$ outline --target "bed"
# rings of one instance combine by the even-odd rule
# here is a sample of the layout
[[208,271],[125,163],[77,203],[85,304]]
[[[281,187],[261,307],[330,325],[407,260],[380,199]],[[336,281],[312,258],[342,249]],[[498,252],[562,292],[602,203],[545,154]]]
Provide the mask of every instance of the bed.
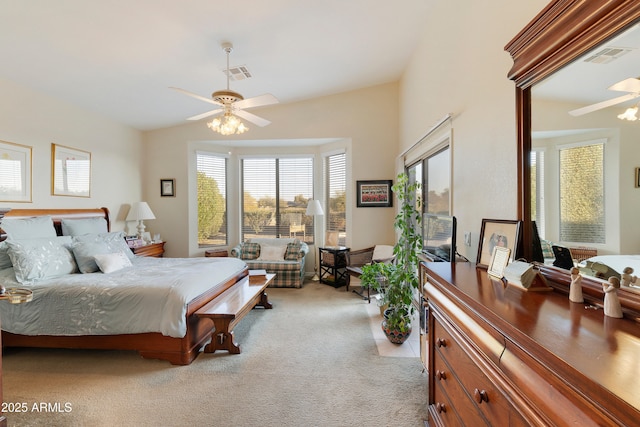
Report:
[[[246,263],[233,258],[155,258],[134,256],[126,246],[122,233],[111,232],[108,208],[94,209],[14,209],[0,213],[3,229],[10,228],[19,236],[20,230],[9,224],[25,223],[29,225],[29,232],[38,227],[28,223],[32,221],[47,221],[49,217],[53,224],[55,236],[42,239],[73,248],[70,252],[76,264],[76,271],[66,271],[66,252],[61,262],[55,257],[59,248],[55,247],[47,258],[46,273],[34,278],[32,271],[24,267],[20,255],[31,256],[31,243],[40,239],[14,239],[10,230],[0,235],[0,239],[12,262],[9,268],[0,260],[0,282],[6,287],[24,287],[33,291],[33,301],[20,305],[5,304],[0,311],[3,347],[31,347],[136,350],[142,357],[162,359],[178,365],[190,364],[210,338],[213,326],[211,320],[198,318],[194,313],[247,275]],[[104,233],[82,233],[85,225],[94,221],[106,223]],[[123,251],[101,250],[94,256],[83,256],[79,249],[104,248],[105,243],[110,250],[118,245]],[[64,225],[72,235],[62,237]],[[126,267],[113,269],[121,261]],[[98,268],[88,268],[90,260]]]

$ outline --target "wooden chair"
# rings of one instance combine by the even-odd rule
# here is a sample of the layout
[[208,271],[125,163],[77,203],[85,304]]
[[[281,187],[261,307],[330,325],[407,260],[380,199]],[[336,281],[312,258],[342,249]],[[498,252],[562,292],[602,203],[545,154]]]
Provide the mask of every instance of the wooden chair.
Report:
[[[394,258],[393,253],[393,246],[385,245],[378,245],[367,248],[348,252],[347,266],[346,289],[349,292],[350,284],[350,280],[351,276],[359,278],[362,273],[362,266],[376,262],[392,262]],[[370,288],[363,286],[358,290],[355,289],[352,291],[370,303]],[[366,296],[363,294],[366,288]]]

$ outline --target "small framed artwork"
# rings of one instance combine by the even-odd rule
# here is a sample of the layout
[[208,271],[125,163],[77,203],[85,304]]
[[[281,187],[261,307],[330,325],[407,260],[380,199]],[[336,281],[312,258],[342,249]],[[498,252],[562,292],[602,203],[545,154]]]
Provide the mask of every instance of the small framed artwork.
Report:
[[32,202],[32,147],[3,141],[0,141],[0,178],[0,201],[7,202]]
[[640,167],[636,167],[635,170],[635,188],[640,188]]
[[161,191],[160,193],[161,197],[175,197],[175,179],[161,179]]
[[504,276],[504,271],[509,261],[510,249],[505,247],[495,246],[492,254],[488,268],[488,274],[497,278],[502,279]]
[[84,151],[52,143],[52,164],[51,168],[52,172],[52,195],[61,196],[90,197],[91,177],[91,152]]
[[357,181],[357,207],[391,207],[392,205],[393,197],[391,188],[392,186],[392,180],[369,180],[367,181]]
[[508,262],[512,262],[517,251],[518,246],[521,221],[510,220],[483,219],[480,236],[476,263],[478,267],[488,268],[495,246],[509,248],[510,252],[508,258]]

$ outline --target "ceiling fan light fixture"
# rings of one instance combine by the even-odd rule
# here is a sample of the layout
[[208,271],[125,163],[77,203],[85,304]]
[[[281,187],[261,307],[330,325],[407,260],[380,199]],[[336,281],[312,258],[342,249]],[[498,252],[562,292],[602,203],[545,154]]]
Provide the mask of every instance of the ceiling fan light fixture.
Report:
[[214,118],[211,122],[207,123],[207,126],[214,131],[226,136],[236,134],[241,134],[247,131],[248,129],[241,120],[230,112],[225,112],[225,114],[221,117]]
[[617,117],[622,120],[634,121],[638,120],[637,114],[638,110],[638,106],[636,104],[636,106],[625,109],[627,110],[623,113],[618,115]]

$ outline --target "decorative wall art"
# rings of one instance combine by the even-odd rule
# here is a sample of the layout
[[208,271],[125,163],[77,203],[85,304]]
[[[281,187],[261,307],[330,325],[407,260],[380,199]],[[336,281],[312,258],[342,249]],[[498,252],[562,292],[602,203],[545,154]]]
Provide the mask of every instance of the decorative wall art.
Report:
[[161,197],[175,197],[175,179],[161,179],[161,191],[160,193]]
[[32,202],[32,148],[28,146],[2,141],[0,141],[0,201],[7,202]]
[[357,207],[392,207],[393,197],[391,188],[392,186],[392,180],[370,180],[368,181],[357,181]]
[[91,175],[91,153],[84,151],[52,143],[52,195],[82,197],[90,197]]

